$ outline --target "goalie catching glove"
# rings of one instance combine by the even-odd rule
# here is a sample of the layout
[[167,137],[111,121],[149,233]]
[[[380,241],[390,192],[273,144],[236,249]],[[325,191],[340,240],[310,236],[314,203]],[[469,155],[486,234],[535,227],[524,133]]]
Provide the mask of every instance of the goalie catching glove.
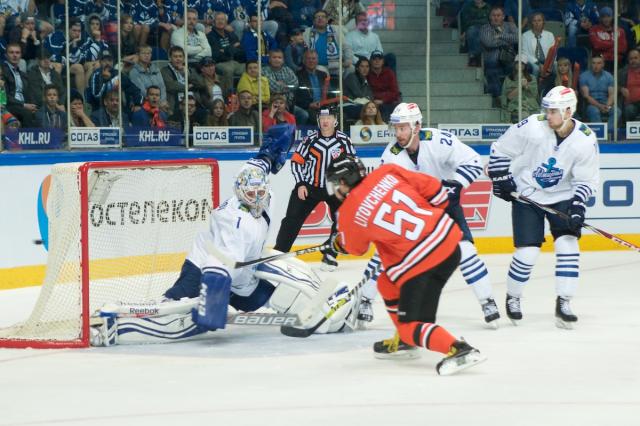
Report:
[[493,194],[497,197],[509,202],[513,201],[514,199],[511,193],[518,191],[512,175],[509,171],[503,172],[493,172],[489,171],[489,176],[492,182],[492,188]]
[[583,201],[579,197],[574,197],[568,210],[568,217],[567,221],[569,229],[573,232],[579,232],[584,223],[585,219],[586,207]]

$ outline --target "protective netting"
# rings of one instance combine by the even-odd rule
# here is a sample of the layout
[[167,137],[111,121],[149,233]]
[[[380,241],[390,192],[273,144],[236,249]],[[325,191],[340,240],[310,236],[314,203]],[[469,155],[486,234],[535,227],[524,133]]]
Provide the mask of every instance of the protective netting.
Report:
[[[82,315],[82,291],[88,291],[90,315],[107,302],[159,300],[166,289],[172,285],[197,232],[206,228],[213,203],[213,164],[158,165],[142,167],[137,161],[135,167],[90,168],[87,173],[87,221],[82,223],[82,204],[80,181],[80,164],[62,164],[53,166],[47,206],[49,222],[49,253],[45,279],[34,309],[28,319],[22,323],[0,330],[0,346],[5,346],[10,340],[50,342],[54,345],[66,341],[73,342],[81,339],[83,321],[90,321]],[[88,268],[89,282],[83,286],[82,273],[84,267]],[[82,247],[88,247],[88,262],[82,262]],[[82,242],[82,226],[87,228],[88,239]]]

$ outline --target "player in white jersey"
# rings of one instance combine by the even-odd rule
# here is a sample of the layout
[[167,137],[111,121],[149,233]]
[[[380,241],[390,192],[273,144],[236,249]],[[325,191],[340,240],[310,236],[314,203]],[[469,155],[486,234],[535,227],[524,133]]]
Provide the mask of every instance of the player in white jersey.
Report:
[[[460,268],[466,282],[473,290],[482,308],[486,323],[493,328],[497,328],[497,320],[500,316],[497,306],[492,296],[492,287],[485,264],[477,255],[472,236],[464,216],[463,210],[459,203],[461,190],[467,187],[482,174],[482,166],[480,157],[472,148],[462,143],[454,134],[433,128],[421,132],[422,116],[420,109],[415,103],[401,103],[394,110],[390,118],[390,124],[395,127],[396,141],[387,146],[382,156],[382,162],[397,164],[409,170],[425,173],[440,179],[449,192],[449,206],[446,211],[460,227],[463,232],[463,239],[460,243],[461,255]],[[363,296],[368,298],[375,296],[374,277],[364,289]],[[373,267],[380,262],[376,253],[367,266],[367,274],[373,272]],[[365,320],[362,311],[366,305],[366,301],[360,305],[361,312],[360,317]]]
[[[234,182],[234,194],[211,213],[208,229],[198,234],[182,266],[181,272],[174,285],[165,292],[166,301],[151,308],[166,312],[173,303],[178,310],[184,307],[186,311],[161,319],[119,319],[116,331],[104,330],[99,343],[106,344],[115,333],[118,338],[116,343],[136,343],[152,341],[168,341],[186,338],[209,331],[226,328],[228,316],[228,305],[241,312],[252,312],[262,307],[269,307],[280,313],[295,314],[307,307],[319,290],[321,282],[305,263],[295,259],[237,268],[229,268],[226,258],[236,261],[247,261],[263,257],[263,251],[269,230],[272,195],[268,178],[269,170],[278,171],[286,159],[286,150],[281,154],[261,156],[265,150],[264,143],[258,158],[250,160],[241,168]],[[347,326],[354,328],[346,323],[352,302],[348,301],[318,332],[322,333],[341,331]],[[347,294],[342,287],[321,309],[327,310]],[[290,138],[294,131],[291,125]]]
[[542,101],[543,114],[533,115],[510,127],[497,141],[492,144],[488,172],[493,182],[493,193],[506,201],[515,201],[512,192],[516,191],[539,203],[567,213],[570,219],[566,220],[531,205],[521,202],[512,202],[513,233],[515,252],[508,272],[506,305],[507,314],[514,324],[522,318],[521,297],[544,240],[544,218],[549,222],[556,255],[556,324],[563,328],[571,328],[578,317],[572,313],[569,302],[576,292],[579,274],[579,250],[578,241],[585,214],[587,201],[595,191],[599,181],[599,155],[596,137],[590,127],[571,117],[576,111],[577,99],[573,89],[558,86],[549,91]]

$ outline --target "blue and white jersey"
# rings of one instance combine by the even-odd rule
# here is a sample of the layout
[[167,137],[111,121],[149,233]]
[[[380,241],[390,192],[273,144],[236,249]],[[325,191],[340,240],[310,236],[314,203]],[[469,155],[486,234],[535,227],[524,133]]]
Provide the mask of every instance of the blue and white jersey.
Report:
[[164,14],[160,17],[160,21],[166,23],[175,24],[179,20],[184,21],[184,2],[180,0],[164,0]]
[[454,135],[448,132],[433,128],[429,128],[421,132],[417,160],[415,164],[406,150],[394,141],[386,147],[381,159],[382,163],[399,165],[406,169],[428,174],[441,180],[456,180],[466,188],[482,174],[482,166],[481,159],[478,153],[470,147],[464,144]]
[[231,278],[231,292],[241,296],[248,296],[254,291],[258,283],[257,278],[253,276],[257,266],[235,269],[230,269],[206,249],[210,245],[212,245],[235,261],[247,261],[261,257],[268,234],[270,218],[270,207],[257,219],[245,208],[235,196],[221,204],[211,215],[208,230],[200,233],[197,237],[187,259],[202,270],[209,268],[226,270]]
[[86,19],[87,15],[88,5],[90,4],[89,0],[68,0],[69,17],[70,16],[78,19],[84,23]]
[[230,11],[229,2],[226,0],[201,0],[198,11],[200,17],[204,20],[213,20],[216,12],[224,12],[228,16]]
[[517,124],[512,125],[491,147],[489,170],[495,172],[502,172],[510,170],[516,183],[518,192],[542,204],[551,204],[570,199],[576,196],[585,202],[594,194],[599,183],[599,150],[595,134],[587,125],[575,119],[573,131],[559,144],[554,130],[550,128],[544,114],[534,114]]
[[[62,30],[57,30],[47,36],[44,41],[44,46],[51,54],[51,61],[59,63],[65,63],[66,43],[64,34]],[[73,51],[69,52],[73,54]]]
[[134,23],[146,25],[151,26],[156,25],[159,21],[159,12],[157,4],[154,0],[138,0],[135,4],[132,16]]

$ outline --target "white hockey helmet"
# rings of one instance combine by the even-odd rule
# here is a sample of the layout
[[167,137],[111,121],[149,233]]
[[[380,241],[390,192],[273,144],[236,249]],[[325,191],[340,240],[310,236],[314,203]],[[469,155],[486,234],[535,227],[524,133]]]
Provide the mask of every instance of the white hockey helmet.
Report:
[[420,110],[419,106],[415,103],[401,103],[396,106],[392,113],[390,117],[390,124],[393,125],[403,123],[409,123],[412,128],[417,124],[421,127],[423,117]]
[[234,186],[234,192],[241,204],[248,208],[250,212],[255,218],[259,218],[268,206],[270,199],[269,191],[270,186],[267,174],[261,169],[254,166],[248,165],[243,167],[237,176]]
[[556,86],[549,91],[543,98],[541,104],[542,108],[547,109],[557,109],[563,112],[568,108],[570,108],[572,116],[576,112],[577,104],[577,98],[573,89],[562,86]]

